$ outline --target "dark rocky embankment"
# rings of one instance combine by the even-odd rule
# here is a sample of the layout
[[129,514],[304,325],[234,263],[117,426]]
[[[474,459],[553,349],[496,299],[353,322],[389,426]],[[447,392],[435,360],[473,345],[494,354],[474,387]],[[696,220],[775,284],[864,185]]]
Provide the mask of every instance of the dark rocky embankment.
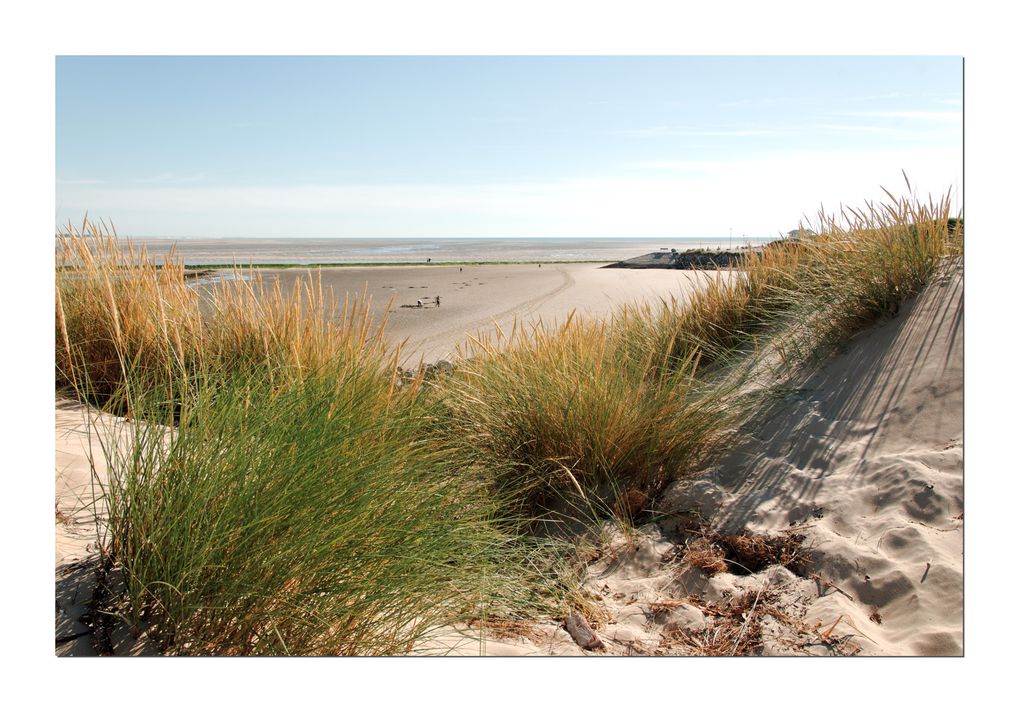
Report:
[[603,266],[609,268],[650,269],[713,269],[736,266],[745,258],[749,251],[744,250],[734,251],[708,250],[699,249],[680,252],[675,250],[653,252],[633,258]]

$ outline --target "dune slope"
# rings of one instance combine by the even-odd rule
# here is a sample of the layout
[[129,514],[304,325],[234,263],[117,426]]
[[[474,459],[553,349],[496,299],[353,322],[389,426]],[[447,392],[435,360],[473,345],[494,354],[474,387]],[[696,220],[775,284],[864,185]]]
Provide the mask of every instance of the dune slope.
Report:
[[[498,630],[445,632],[424,651],[513,655],[674,654],[871,655],[961,655],[963,650],[963,305],[962,266],[950,265],[917,297],[905,302],[896,316],[857,335],[840,353],[800,380],[793,389],[744,427],[728,450],[693,480],[670,486],[655,507],[668,517],[629,534],[615,532],[601,558],[590,566],[587,588],[605,615],[595,626],[606,647],[583,653],[562,629],[542,623],[523,635],[500,637]],[[794,563],[737,561],[721,544],[725,537],[738,535],[783,538],[797,552]]]
[[858,336],[840,355],[809,376],[785,400],[762,415],[758,425],[718,464],[704,490],[718,489],[720,503],[711,520],[721,531],[773,531],[798,523],[810,525],[805,532],[812,562],[806,570],[820,579],[824,593],[809,604],[805,618],[831,622],[843,616],[835,631],[855,632],[863,654],[950,655],[962,653],[963,451],[963,301],[962,268],[949,268],[887,323]]

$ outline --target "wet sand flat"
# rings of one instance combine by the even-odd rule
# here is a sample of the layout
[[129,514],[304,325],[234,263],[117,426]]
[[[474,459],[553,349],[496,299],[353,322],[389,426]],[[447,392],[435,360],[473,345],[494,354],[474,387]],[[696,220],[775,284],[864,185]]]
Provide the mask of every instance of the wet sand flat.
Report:
[[[509,334],[516,319],[528,323],[541,319],[545,324],[562,323],[574,309],[578,315],[605,315],[624,303],[685,296],[716,273],[708,271],[603,269],[599,264],[523,264],[519,265],[401,266],[350,268],[323,268],[310,271],[321,276],[323,289],[332,289],[341,304],[345,294],[358,295],[365,289],[371,298],[373,318],[387,320],[386,334],[392,343],[407,341],[402,351],[405,365],[423,358],[428,362],[455,356],[458,344],[463,344],[469,335],[494,334],[497,327]],[[285,290],[310,273],[308,269],[260,269],[265,281],[279,280]],[[401,306],[416,305],[420,298],[422,308]]]

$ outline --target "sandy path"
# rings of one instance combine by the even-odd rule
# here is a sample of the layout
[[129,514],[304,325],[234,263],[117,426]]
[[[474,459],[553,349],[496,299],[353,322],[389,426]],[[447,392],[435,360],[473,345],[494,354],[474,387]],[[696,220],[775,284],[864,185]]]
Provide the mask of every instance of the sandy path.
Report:
[[[103,516],[101,490],[95,487],[92,475],[92,463],[94,462],[99,482],[105,482],[106,473],[105,460],[99,435],[121,420],[86,408],[75,402],[58,399],[55,410],[56,469],[55,476],[55,495],[57,516],[55,565],[59,567],[73,563],[95,552],[96,528],[96,515]],[[93,503],[98,503],[98,509],[93,508]]]

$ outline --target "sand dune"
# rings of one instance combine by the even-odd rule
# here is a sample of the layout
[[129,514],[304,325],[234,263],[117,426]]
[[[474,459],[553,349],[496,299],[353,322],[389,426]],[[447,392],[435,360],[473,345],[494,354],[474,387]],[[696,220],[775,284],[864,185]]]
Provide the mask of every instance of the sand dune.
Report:
[[[606,620],[599,630],[605,649],[583,652],[562,628],[546,621],[508,638],[492,631],[446,630],[420,648],[422,653],[511,655],[700,654],[709,651],[726,655],[753,636],[760,654],[962,655],[963,648],[963,489],[962,466],[963,384],[963,313],[962,268],[946,271],[888,322],[858,335],[842,353],[803,379],[798,388],[749,426],[735,445],[692,482],[674,484],[655,505],[660,511],[680,515],[632,533],[613,532],[605,555],[590,567],[587,587],[598,599]],[[731,563],[729,572],[710,574],[684,563],[683,555],[700,541],[692,526],[720,536],[742,534],[803,537],[798,566],[771,565],[750,573]]]
[[[386,320],[390,343],[407,342],[403,352],[405,365],[454,357],[456,348],[469,334],[490,333],[498,327],[510,332],[515,319],[560,322],[576,307],[579,313],[606,315],[621,302],[683,296],[707,276],[679,271],[656,271],[654,276],[627,270],[600,270],[597,265],[583,264],[543,265],[429,266],[357,268],[324,268],[320,272],[324,289],[332,289],[341,302],[346,294],[358,295],[365,289],[372,299],[374,320]],[[95,518],[90,506],[94,497],[90,452],[100,480],[105,479],[105,461],[99,435],[124,421],[68,401],[56,402],[56,493],[57,639],[69,639],[58,647],[58,653],[76,655],[93,652],[87,638],[70,638],[84,629],[78,619],[95,583],[91,569],[75,567],[97,551]],[[284,290],[308,275],[307,269],[261,270],[266,281],[279,279]],[[421,297],[426,307],[405,309],[398,305],[413,304]],[[432,299],[440,294],[442,304],[437,308]]]
[[814,561],[808,570],[840,588],[810,601],[805,617],[830,622],[843,617],[835,632],[857,632],[856,640],[864,653],[938,655],[962,653],[963,455],[963,304],[962,269],[953,269],[940,276],[888,323],[859,336],[842,354],[806,379],[788,399],[761,417],[760,427],[718,464],[707,482],[717,482],[722,503],[712,518],[724,530],[772,531],[798,522],[810,524],[807,543]]

